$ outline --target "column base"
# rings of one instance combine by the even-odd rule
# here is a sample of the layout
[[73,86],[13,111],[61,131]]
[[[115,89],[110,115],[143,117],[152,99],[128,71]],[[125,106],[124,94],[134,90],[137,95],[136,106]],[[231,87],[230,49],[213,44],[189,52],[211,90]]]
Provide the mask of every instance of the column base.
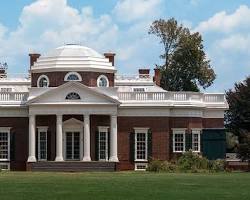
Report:
[[83,157],[82,161],[91,161],[91,157]]
[[59,156],[61,157],[57,157],[56,156],[55,161],[61,162],[59,161],[64,161],[63,157]]
[[37,161],[35,156],[29,156],[27,162],[36,162]]
[[109,161],[112,162],[119,162],[119,161],[117,156],[113,156],[109,158]]

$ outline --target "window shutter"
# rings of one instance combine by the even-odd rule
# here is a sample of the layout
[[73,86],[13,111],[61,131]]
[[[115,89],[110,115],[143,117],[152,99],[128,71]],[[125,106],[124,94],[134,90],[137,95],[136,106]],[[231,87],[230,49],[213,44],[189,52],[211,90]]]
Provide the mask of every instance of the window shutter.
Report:
[[134,153],[135,155],[135,133],[133,132],[129,134],[131,135],[129,137],[130,141],[130,161],[133,162],[134,162],[135,158]]
[[173,152],[174,151],[173,146],[173,134],[174,133],[170,132],[169,139],[169,145],[170,151],[168,152]]
[[190,151],[188,150],[192,149],[192,133],[189,133],[187,130],[185,133],[185,151]]
[[96,131],[96,135],[95,148],[95,153],[96,161],[100,160],[99,159],[99,133],[100,132]]
[[51,131],[48,130],[47,133],[47,160],[51,160]]
[[15,160],[15,134],[16,136],[15,132],[11,132],[10,135],[10,145],[9,143],[10,147],[10,160],[13,161]]
[[148,141],[147,140],[147,145],[148,153],[147,151],[148,155],[148,160],[152,158],[152,133],[151,129],[149,129],[147,135],[148,133],[147,137]]
[[110,131],[108,131],[107,135],[108,139],[107,137],[108,141],[107,143],[108,145],[107,147],[108,151],[108,156],[107,160],[109,160],[110,156],[110,144],[111,146],[110,141]]

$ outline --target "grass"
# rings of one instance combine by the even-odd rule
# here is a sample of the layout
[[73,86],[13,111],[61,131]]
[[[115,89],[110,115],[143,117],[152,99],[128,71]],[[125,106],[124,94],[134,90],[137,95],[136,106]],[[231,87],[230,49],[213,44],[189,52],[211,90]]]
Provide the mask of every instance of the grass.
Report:
[[151,200],[166,199],[172,200],[179,199],[206,200],[231,199],[250,200],[250,173],[217,173],[211,174],[207,173],[199,174],[180,173],[176,174],[166,173],[119,172],[111,173],[54,173],[8,172],[0,172],[0,200],[37,200],[41,199],[50,200],[69,200],[73,199],[102,200],[113,200],[147,199]]

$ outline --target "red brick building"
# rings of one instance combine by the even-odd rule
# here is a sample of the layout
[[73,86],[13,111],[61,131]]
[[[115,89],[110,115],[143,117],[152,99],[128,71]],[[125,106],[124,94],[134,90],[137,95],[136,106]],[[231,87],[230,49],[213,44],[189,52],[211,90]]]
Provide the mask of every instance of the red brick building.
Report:
[[211,159],[221,158],[225,157],[224,120],[224,112],[228,107],[224,94],[212,94],[189,92],[168,92],[159,87],[160,73],[156,69],[152,77],[148,69],[140,69],[138,74],[134,76],[124,76],[118,75],[115,66],[115,54],[109,53],[102,55],[92,49],[77,45],[65,45],[41,56],[37,54],[30,54],[30,74],[21,78],[12,77],[4,72],[0,78],[0,168],[13,170],[68,171],[102,170],[106,171],[119,170],[144,170],[150,158],[169,160],[190,149]]

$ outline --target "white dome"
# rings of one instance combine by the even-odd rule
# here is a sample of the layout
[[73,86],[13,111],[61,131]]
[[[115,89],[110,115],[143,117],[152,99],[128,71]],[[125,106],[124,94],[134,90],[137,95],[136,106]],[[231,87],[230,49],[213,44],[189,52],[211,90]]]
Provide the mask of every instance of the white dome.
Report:
[[69,44],[57,48],[41,56],[34,64],[31,68],[32,71],[36,72],[59,71],[86,71],[109,72],[114,72],[116,71],[114,67],[109,61],[110,60],[106,58],[94,50],[88,47],[73,44]]
[[44,55],[44,57],[72,57],[76,56],[83,57],[90,57],[103,58],[105,57],[94,50],[90,48],[89,47],[72,44],[68,44],[63,46],[62,46],[55,49],[51,51]]

